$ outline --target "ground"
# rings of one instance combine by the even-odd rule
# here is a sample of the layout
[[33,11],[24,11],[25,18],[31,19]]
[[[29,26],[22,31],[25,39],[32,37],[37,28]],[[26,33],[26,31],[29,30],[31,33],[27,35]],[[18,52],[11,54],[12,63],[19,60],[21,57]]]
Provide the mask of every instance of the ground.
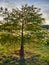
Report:
[[24,49],[25,47],[24,51],[24,55],[25,53],[24,59],[21,59],[19,55],[20,44],[13,44],[7,45],[9,44],[3,44],[5,45],[0,45],[0,65],[49,65],[49,46],[48,45],[40,44],[29,44],[31,45],[28,44],[24,45]]

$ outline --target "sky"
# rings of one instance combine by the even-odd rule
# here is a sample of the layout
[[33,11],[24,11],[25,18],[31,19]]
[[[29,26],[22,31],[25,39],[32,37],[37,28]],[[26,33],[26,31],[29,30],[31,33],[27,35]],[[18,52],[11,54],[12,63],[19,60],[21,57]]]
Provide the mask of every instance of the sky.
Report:
[[[1,7],[6,7],[10,9],[13,8],[17,7],[20,8],[22,4],[23,5],[25,4],[32,5],[33,5],[37,7],[37,8],[41,8],[43,15],[43,16],[45,19],[45,24],[48,24],[49,26],[49,0],[0,0],[0,7],[3,6]],[[1,16],[0,19],[2,19]]]

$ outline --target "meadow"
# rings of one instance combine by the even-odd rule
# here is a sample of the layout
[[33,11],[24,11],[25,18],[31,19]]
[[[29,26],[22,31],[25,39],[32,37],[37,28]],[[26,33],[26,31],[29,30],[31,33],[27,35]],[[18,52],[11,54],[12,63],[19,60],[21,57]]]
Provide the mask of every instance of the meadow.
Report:
[[0,65],[49,65],[49,47],[46,43],[46,45],[42,44],[32,44],[32,42],[29,46],[29,44],[24,45],[25,50],[24,51],[24,56],[25,54],[24,59],[20,59],[19,55],[19,51],[20,45],[15,43],[12,44],[10,44],[0,45]]

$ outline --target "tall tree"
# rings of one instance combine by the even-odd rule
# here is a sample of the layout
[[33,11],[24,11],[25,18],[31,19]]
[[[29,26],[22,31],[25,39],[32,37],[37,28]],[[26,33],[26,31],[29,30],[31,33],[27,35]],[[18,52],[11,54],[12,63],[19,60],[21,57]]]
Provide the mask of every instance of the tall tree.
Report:
[[[37,8],[32,5],[33,6],[28,6],[27,3],[24,7],[23,5],[21,9],[16,8],[18,9],[13,9],[12,12],[8,12],[8,13],[9,14],[5,13],[7,15],[4,19],[6,22],[3,27],[4,28],[7,30],[11,30],[9,32],[13,33],[13,30],[15,34],[16,33],[18,34],[16,35],[19,40],[21,40],[20,53],[20,57],[23,58],[24,58],[24,44],[26,41],[27,40],[32,40],[30,41],[35,42],[37,40],[40,40],[38,39],[43,37],[41,33],[40,35],[42,29],[40,28],[42,27],[40,27],[44,20],[44,18],[42,18],[42,14],[40,13],[40,9]],[[6,10],[7,10],[7,9],[6,8]],[[36,37],[36,40],[35,39]]]

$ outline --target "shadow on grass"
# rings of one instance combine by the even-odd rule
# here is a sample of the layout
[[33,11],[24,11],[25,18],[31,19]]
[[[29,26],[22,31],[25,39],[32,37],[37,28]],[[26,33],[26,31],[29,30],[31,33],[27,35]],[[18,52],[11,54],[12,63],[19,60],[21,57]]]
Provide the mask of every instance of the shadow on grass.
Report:
[[0,59],[0,65],[26,65],[25,61],[26,63],[26,60],[25,59],[21,59],[10,56],[11,57],[2,57],[2,59]]
[[2,62],[0,62],[0,65],[49,65],[49,61],[48,61],[43,58],[38,54],[36,54],[32,56],[29,58],[23,59],[19,58],[21,59],[17,58],[13,57],[14,56],[6,57],[5,59],[5,56],[2,60]]
[[26,59],[20,59],[19,61],[19,65],[26,65],[25,60]]

